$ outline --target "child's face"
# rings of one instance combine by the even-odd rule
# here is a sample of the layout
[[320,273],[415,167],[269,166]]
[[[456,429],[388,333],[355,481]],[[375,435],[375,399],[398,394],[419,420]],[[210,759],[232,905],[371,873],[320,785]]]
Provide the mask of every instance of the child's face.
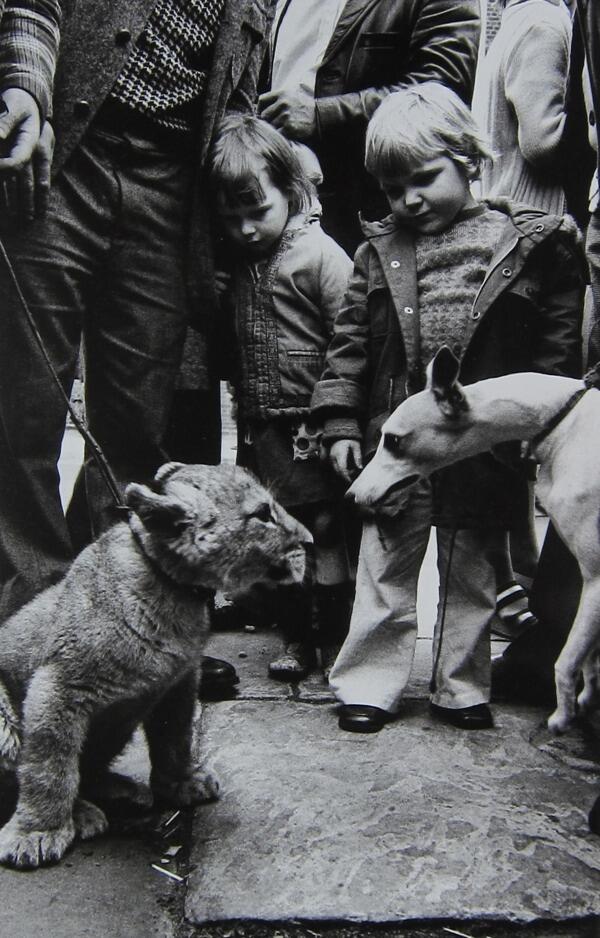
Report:
[[462,209],[476,204],[470,192],[469,181],[463,168],[448,157],[442,156],[422,162],[413,172],[387,177],[379,181],[387,198],[396,221],[421,234],[433,234],[443,231],[451,225],[457,215]]
[[226,236],[244,252],[252,257],[260,257],[266,255],[283,233],[289,217],[289,205],[287,196],[273,184],[267,170],[263,168],[256,175],[264,196],[260,201],[251,204],[237,203],[232,205],[225,201],[222,193],[217,193],[217,210]]

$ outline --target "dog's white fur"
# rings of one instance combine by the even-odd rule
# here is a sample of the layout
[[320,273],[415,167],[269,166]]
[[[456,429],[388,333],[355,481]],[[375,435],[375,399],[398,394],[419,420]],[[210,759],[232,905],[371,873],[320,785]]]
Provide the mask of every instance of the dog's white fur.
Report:
[[[457,382],[458,363],[446,346],[438,352],[428,370],[427,388],[405,400],[383,424],[381,441],[374,457],[348,491],[360,506],[389,509],[390,504],[403,505],[413,484],[433,471],[511,440],[533,441],[585,383],[570,378],[531,373],[523,373],[485,380],[463,387]],[[563,732],[576,714],[575,691],[577,676],[583,671],[584,687],[577,700],[581,712],[592,707],[598,688],[597,657],[600,635],[600,391],[592,388],[535,447],[534,454],[539,463],[537,494],[557,530],[579,564],[583,579],[581,600],[570,634],[554,668],[558,706],[547,722],[553,732]]]

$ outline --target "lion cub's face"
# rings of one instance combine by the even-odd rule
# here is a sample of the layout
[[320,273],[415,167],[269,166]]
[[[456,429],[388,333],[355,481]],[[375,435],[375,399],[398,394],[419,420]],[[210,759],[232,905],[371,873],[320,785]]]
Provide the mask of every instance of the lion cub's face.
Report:
[[226,464],[215,466],[168,463],[157,471],[152,488],[134,483],[128,486],[125,493],[126,502],[133,511],[129,523],[146,553],[175,581],[216,589],[245,589],[256,583],[300,583],[304,577],[306,562],[305,545],[313,541],[309,532],[286,512],[251,474],[242,468]]

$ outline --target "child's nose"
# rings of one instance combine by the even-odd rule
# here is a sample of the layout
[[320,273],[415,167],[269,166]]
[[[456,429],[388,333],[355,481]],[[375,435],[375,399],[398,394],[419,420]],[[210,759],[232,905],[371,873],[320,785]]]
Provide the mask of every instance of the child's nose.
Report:
[[241,222],[241,229],[242,235],[246,237],[250,236],[254,234],[256,230],[255,226],[253,222],[249,220],[246,220]]
[[421,203],[421,196],[419,190],[415,188],[406,188],[404,195],[404,200],[405,204],[408,208],[416,206]]

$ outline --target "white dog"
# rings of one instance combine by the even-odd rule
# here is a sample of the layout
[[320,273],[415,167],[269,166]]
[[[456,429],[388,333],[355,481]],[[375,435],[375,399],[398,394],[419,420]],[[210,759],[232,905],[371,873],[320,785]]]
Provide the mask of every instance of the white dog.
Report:
[[596,665],[600,631],[600,391],[587,388],[585,381],[533,373],[521,373],[485,380],[463,387],[457,381],[459,363],[448,348],[443,346],[429,365],[427,388],[404,401],[384,423],[377,453],[348,491],[359,505],[375,509],[405,497],[414,483],[438,469],[511,440],[528,441],[539,464],[538,496],[557,530],[579,563],[584,583],[580,603],[569,637],[555,665],[557,707],[547,723],[553,732],[563,732],[576,714],[575,689],[578,672],[583,671],[584,687],[577,700],[580,710],[591,709],[599,683]]

